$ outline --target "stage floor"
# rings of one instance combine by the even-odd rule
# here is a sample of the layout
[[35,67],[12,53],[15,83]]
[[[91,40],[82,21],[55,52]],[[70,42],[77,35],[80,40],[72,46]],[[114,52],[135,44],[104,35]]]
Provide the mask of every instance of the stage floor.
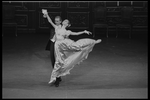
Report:
[[49,81],[52,68],[50,60],[50,52],[45,50],[46,45],[48,41],[49,35],[43,34],[24,34],[17,37],[3,37],[2,44],[2,98],[148,98],[148,56],[147,58],[148,52],[148,47],[146,43],[138,40],[122,38],[102,38],[102,42],[94,47],[93,51],[89,54],[88,58],[79,65],[78,65],[71,70],[71,74],[63,77],[59,87],[51,86],[48,85],[48,81]]

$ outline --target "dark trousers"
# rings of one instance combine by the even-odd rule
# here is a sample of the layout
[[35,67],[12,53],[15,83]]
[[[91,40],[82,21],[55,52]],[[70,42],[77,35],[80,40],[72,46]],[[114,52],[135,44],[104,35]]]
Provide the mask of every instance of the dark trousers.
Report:
[[56,43],[51,41],[50,44],[51,42],[50,49],[50,57],[52,65],[53,69],[54,68],[55,60],[55,53],[54,55],[55,51],[54,53],[55,49],[54,51],[54,44]]
[[55,54],[54,46],[55,42],[52,42],[50,39],[52,39],[55,34],[55,30],[53,29],[51,29],[50,32],[50,37],[47,44],[45,50],[50,51],[50,57],[52,66],[54,69],[55,59],[55,55],[54,52]]
[[50,57],[52,66],[54,69],[55,60],[54,47],[55,42],[52,42],[49,38],[47,45],[46,44],[46,49],[44,50],[50,51]]

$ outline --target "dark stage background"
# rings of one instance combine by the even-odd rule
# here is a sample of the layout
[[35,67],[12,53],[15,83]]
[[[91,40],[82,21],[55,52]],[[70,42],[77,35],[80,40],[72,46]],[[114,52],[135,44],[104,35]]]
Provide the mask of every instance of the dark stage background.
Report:
[[[125,6],[127,6],[132,7],[133,11],[132,17],[133,17],[131,21],[132,23],[132,37],[140,35],[140,37],[142,36],[146,39],[147,35],[148,21],[148,14],[147,16],[148,11],[147,6],[148,8],[148,2],[146,1],[110,1],[90,2],[55,2],[51,1],[53,2],[4,2],[2,3],[3,7],[3,23],[8,22],[6,18],[11,14],[13,14],[9,10],[8,4],[9,5],[11,5],[15,7],[14,18],[14,22],[16,22],[17,26],[17,35],[20,35],[24,33],[30,34],[34,33],[39,34],[37,33],[44,34],[49,34],[52,27],[48,22],[47,19],[43,18],[41,11],[41,9],[48,9],[49,14],[52,19],[57,15],[61,16],[63,20],[65,19],[69,19],[72,25],[71,25],[70,29],[74,31],[78,31],[87,29],[88,30],[92,32],[96,36],[100,35],[103,36],[106,34],[105,29],[103,29],[94,28],[94,24],[99,21],[95,21],[96,17],[96,14],[95,9],[99,7],[106,7],[106,15],[105,17],[106,23],[108,27],[108,36],[111,37],[116,37],[116,24],[121,23],[121,8]],[[3,35],[15,35],[12,33],[13,31],[10,29],[12,28],[7,25],[3,25]],[[12,32],[10,34],[9,31],[11,31]],[[103,22],[98,22],[100,23],[102,23]],[[95,29],[95,32],[93,32],[94,30]],[[15,34],[15,29],[14,31]]]

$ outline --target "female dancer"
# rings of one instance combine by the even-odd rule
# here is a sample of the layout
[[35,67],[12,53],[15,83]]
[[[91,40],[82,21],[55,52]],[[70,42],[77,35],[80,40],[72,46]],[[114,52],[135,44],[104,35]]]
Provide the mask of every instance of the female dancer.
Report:
[[78,64],[84,60],[85,59],[87,59],[88,55],[92,50],[95,44],[100,43],[101,41],[101,39],[95,40],[87,38],[81,39],[77,41],[76,42],[68,38],[69,35],[78,35],[86,33],[86,34],[90,34],[91,32],[84,30],[86,31],[77,32],[73,32],[69,30],[66,30],[66,28],[70,26],[69,20],[67,20],[67,19],[62,22],[62,26],[59,26],[59,27],[54,24],[51,19],[48,15],[46,10],[43,10],[44,17],[47,17],[48,20],[54,28],[55,30],[55,35],[53,39],[56,40],[55,45],[55,56],[56,60],[55,63],[53,71],[52,69],[51,77],[49,83],[50,84],[54,83],[56,87],[59,86],[59,80],[57,80],[58,77],[68,75],[66,74],[70,74],[70,70],[77,64]]

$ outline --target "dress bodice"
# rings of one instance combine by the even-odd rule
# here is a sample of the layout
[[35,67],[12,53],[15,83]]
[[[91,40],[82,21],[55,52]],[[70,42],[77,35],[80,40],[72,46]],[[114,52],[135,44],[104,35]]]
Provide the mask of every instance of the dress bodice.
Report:
[[62,40],[68,37],[68,33],[66,29],[63,29],[59,26],[55,28],[55,36],[56,40]]

